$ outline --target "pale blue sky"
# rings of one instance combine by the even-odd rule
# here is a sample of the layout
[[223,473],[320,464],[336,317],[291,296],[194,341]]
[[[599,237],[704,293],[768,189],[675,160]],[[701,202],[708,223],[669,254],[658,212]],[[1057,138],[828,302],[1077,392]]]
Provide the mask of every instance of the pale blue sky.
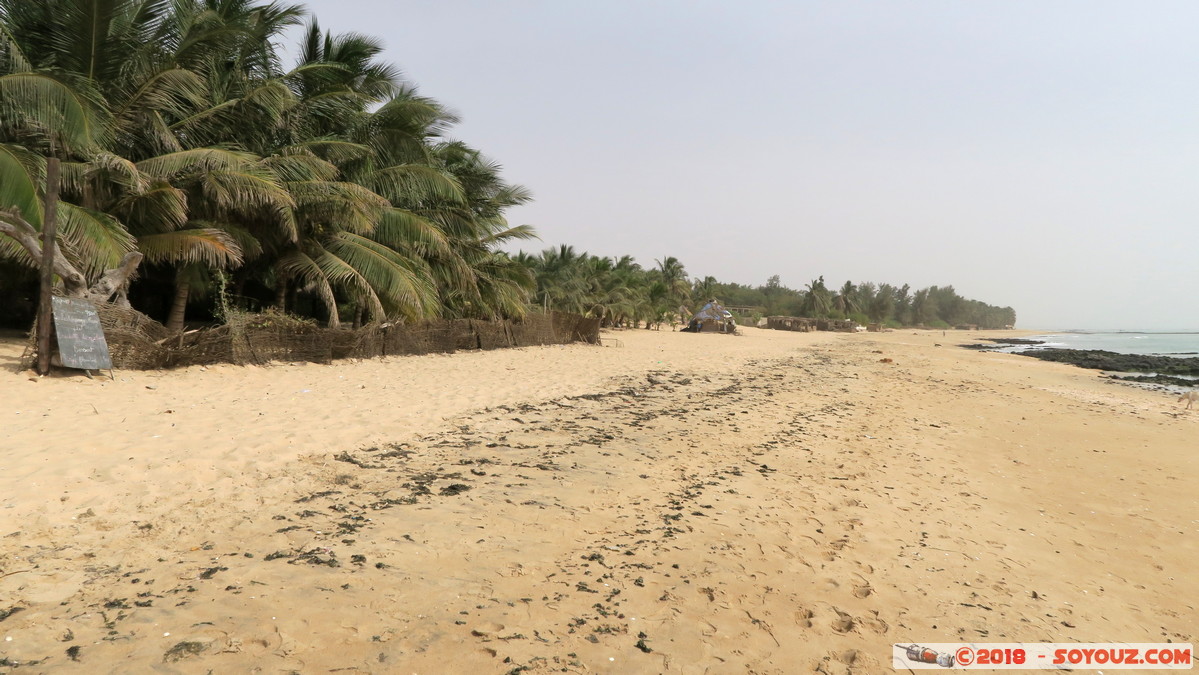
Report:
[[525,250],[565,244],[599,255],[633,254],[646,267],[667,255],[681,259],[690,274],[757,285],[773,274],[797,289],[822,273],[831,287],[847,280],[954,286],[967,297],[1016,308],[1022,328],[1199,328],[1199,40],[1199,3],[1071,1],[704,2],[660,1],[458,1],[310,0],[306,3],[327,30],[364,32],[384,39],[388,56],[421,90],[463,115],[453,134],[504,164],[506,179],[530,187],[537,201],[509,213],[513,224],[532,223],[543,237]]

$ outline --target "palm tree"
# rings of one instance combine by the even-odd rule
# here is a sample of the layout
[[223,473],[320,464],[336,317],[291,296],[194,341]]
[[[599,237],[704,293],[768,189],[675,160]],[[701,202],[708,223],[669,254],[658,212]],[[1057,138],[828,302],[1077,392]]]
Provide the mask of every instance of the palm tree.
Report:
[[835,296],[832,301],[833,307],[843,315],[847,317],[852,313],[858,312],[859,308],[857,296],[857,289],[853,283],[847,280],[840,290]]
[[867,311],[869,318],[874,322],[879,323],[886,322],[892,315],[895,305],[896,289],[889,284],[883,283],[878,285],[875,293],[869,304]]
[[658,264],[657,275],[664,288],[660,300],[655,303],[656,320],[661,321],[671,315],[676,314],[679,307],[690,302],[691,285],[688,281],[684,265],[676,258],[670,256],[663,259],[654,261]]
[[826,288],[823,276],[807,284],[802,307],[805,314],[815,317],[828,316],[832,306],[830,291]]
[[937,309],[935,297],[930,295],[930,289],[925,288],[917,291],[913,294],[911,304],[912,318],[914,322],[919,325],[930,323],[937,318]]
[[537,281],[536,299],[544,310],[557,309],[572,311],[581,311],[585,309],[585,280],[580,268],[586,254],[579,255],[571,245],[561,245],[556,249],[545,249],[540,255],[534,267]]
[[[46,156],[64,161],[60,244],[87,275],[95,275],[136,246],[149,263],[142,284],[174,284],[168,324],[181,327],[188,297],[197,293],[213,271],[231,271],[236,288],[260,289],[281,304],[294,292],[315,294],[333,327],[340,324],[340,304],[351,308],[356,316],[416,318],[438,314],[488,317],[521,315],[534,281],[526,264],[496,250],[503,242],[534,236],[529,226],[508,227],[503,210],[529,200],[528,191],[499,179],[500,167],[461,143],[445,142],[444,134],[456,117],[400,81],[397,69],[378,60],[382,46],[370,37],[324,33],[313,19],[307,27],[296,66],[284,71],[276,42],[284,30],[304,19],[300,6],[255,0],[45,0],[0,0],[0,209],[11,208],[35,229],[40,226],[40,187]],[[1,238],[0,255],[32,263],[26,251],[9,238]]]
[[[187,152],[169,127],[169,121],[203,106],[201,74],[178,67],[178,54],[169,53],[171,30],[179,26],[161,3],[150,2],[78,0],[38,3],[0,2],[6,72],[2,77],[10,105],[1,113],[6,137],[65,160],[63,190],[67,246],[84,259],[83,267],[93,270],[107,265],[125,243],[134,241],[149,262],[178,265],[176,305],[184,304],[198,264],[230,266],[240,261],[241,252],[234,240],[210,222],[238,212],[288,201],[269,177],[241,171],[250,159],[222,151]],[[63,126],[67,133],[30,138],[30,130],[59,126],[48,122],[79,112],[83,123]],[[191,53],[199,53],[207,41],[193,29]],[[181,323],[181,309],[172,309],[173,324]],[[121,156],[110,148],[121,147]],[[11,194],[4,202],[15,203]]]
[[692,288],[692,298],[698,298],[702,301],[714,297],[718,283],[715,277],[711,276],[706,276],[701,280],[697,278],[693,283]]

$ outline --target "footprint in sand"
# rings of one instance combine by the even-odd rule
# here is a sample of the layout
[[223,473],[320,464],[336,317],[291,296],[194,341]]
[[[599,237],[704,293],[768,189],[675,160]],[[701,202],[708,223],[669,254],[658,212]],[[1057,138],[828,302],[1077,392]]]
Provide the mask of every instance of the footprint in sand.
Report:
[[880,635],[885,634],[889,631],[889,625],[885,621],[878,617],[878,611],[871,610],[874,616],[859,620],[859,623],[872,632]]
[[794,620],[797,625],[802,628],[810,628],[812,624],[811,620],[815,614],[810,610],[805,608],[800,608],[794,612]]
[[833,630],[839,633],[846,633],[852,631],[855,625],[854,620],[852,616],[834,607],[833,609],[837,616],[831,622],[831,626]]
[[471,635],[482,638],[492,638],[505,629],[505,625],[493,622],[484,622],[473,627],[471,631]]
[[848,650],[834,654],[834,658],[841,663],[848,665],[854,665],[854,663],[858,661],[862,653],[855,649],[850,649]]

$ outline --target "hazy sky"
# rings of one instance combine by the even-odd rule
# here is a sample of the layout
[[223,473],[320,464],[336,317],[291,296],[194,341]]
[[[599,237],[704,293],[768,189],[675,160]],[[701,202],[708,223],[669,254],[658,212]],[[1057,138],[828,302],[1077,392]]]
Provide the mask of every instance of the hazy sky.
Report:
[[565,0],[308,0],[323,28],[378,35],[408,79],[464,117],[453,134],[503,164],[507,180],[530,187],[537,201],[510,212],[511,223],[535,225],[543,241],[523,244],[534,251],[564,243],[597,255],[634,255],[645,267],[668,255],[681,259],[690,275],[758,285],[774,274],[794,289],[823,274],[830,288],[847,280],[953,286],[964,296],[1016,308],[1021,328],[1199,328],[1199,3],[1020,0],[836,2]]

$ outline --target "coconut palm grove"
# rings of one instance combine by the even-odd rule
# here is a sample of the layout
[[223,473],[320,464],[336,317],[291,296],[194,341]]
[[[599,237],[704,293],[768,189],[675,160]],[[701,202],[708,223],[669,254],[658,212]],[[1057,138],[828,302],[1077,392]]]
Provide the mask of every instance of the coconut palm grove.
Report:
[[529,225],[509,225],[505,212],[532,199],[529,189],[504,181],[499,163],[449,134],[457,119],[439,102],[423,96],[383,57],[381,41],[363,34],[330,34],[301,5],[243,0],[0,0],[0,326],[27,330],[36,315],[39,262],[13,231],[41,231],[48,165],[53,157],[61,166],[57,222],[59,248],[89,283],[136,251],[142,262],[119,298],[174,330],[221,321],[222,307],[253,312],[271,308],[334,326],[432,318],[518,318],[531,311],[564,310],[601,318],[604,325],[652,326],[670,322],[712,297],[751,315],[793,315],[936,327],[964,324],[996,329],[1015,324],[1015,311],[960,297],[951,286],[920,289],[869,282],[827,287],[821,275],[799,290],[782,286],[777,275],[757,287],[689,276],[682,262],[668,255],[643,265],[631,258],[589,255],[565,244],[536,254],[507,252],[537,235]]

